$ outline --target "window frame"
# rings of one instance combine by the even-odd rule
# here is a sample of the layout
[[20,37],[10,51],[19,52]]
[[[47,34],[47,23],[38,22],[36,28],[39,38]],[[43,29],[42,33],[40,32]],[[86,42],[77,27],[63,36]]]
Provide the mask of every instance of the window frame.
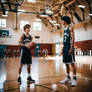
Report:
[[41,22],[33,22],[33,30],[36,31],[41,31],[42,27],[42,26]]
[[[25,24],[29,24],[29,21],[27,21],[21,20],[20,23],[20,29],[24,29],[23,28]],[[22,26],[21,27],[21,25],[22,25]]]
[[6,19],[4,18],[0,18],[0,27],[2,28],[6,28]]

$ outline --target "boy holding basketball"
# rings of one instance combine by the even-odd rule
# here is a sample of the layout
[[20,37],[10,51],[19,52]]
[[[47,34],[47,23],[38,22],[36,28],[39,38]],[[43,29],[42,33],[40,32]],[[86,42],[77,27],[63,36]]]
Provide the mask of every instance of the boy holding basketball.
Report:
[[24,29],[25,33],[21,36],[19,42],[19,46],[21,46],[21,51],[20,64],[21,64],[19,69],[19,73],[18,82],[21,83],[21,76],[22,66],[26,64],[27,66],[27,70],[28,74],[27,81],[30,82],[34,82],[36,81],[32,79],[30,75],[30,70],[32,62],[32,57],[30,49],[30,44],[29,44],[32,40],[32,36],[29,34],[31,26],[28,24],[27,23],[24,27]]

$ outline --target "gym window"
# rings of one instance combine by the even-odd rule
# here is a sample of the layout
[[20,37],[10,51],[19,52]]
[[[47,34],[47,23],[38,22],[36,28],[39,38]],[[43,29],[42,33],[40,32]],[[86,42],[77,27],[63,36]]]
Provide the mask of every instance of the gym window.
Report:
[[27,21],[20,21],[20,29],[24,29],[23,28],[25,24],[29,24],[29,22]]
[[41,31],[41,22],[34,22],[33,25],[33,30],[37,31]]
[[0,27],[6,27],[6,19],[0,19]]

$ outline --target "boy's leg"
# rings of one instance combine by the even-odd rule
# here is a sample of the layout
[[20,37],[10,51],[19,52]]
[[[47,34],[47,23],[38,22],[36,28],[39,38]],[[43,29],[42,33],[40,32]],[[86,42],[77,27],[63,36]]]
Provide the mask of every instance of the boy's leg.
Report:
[[30,65],[27,65],[27,68],[28,76],[30,76],[30,69],[31,71]]
[[21,63],[19,70],[19,75],[21,75],[22,67],[23,65]]
[[66,77],[63,81],[59,81],[63,84],[66,83],[70,83],[71,80],[70,75],[70,69],[69,64],[66,64],[66,74],[67,72]]
[[71,64],[73,71],[73,78],[71,86],[72,84],[72,86],[76,86],[77,85],[77,81],[76,72],[76,68],[75,63],[73,63]]
[[76,75],[76,68],[75,63],[73,63],[71,64],[73,71],[73,75]]
[[19,70],[19,76],[18,74],[19,78],[18,76],[18,82],[21,83],[21,73],[22,69],[22,65],[21,63]]
[[31,68],[30,65],[31,64],[27,65],[28,76],[27,81],[31,82],[35,82],[36,81],[32,79],[30,75],[31,75],[30,72]]
[[70,73],[70,69],[69,64],[66,64],[66,71],[69,76]]

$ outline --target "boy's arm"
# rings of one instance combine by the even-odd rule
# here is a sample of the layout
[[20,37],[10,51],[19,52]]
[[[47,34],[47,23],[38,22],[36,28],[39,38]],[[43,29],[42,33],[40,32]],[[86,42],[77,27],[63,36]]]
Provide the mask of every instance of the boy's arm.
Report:
[[63,53],[63,49],[64,45],[62,45],[61,47],[60,45],[61,51],[61,56]]
[[33,39],[33,37],[31,37],[31,42]]
[[72,42],[71,47],[69,52],[71,55],[74,47],[74,40],[75,42],[74,35],[74,28],[72,26],[70,29],[71,39],[72,37]]
[[24,46],[26,45],[22,44],[23,36],[24,35],[22,35],[19,40],[18,45],[20,46]]

